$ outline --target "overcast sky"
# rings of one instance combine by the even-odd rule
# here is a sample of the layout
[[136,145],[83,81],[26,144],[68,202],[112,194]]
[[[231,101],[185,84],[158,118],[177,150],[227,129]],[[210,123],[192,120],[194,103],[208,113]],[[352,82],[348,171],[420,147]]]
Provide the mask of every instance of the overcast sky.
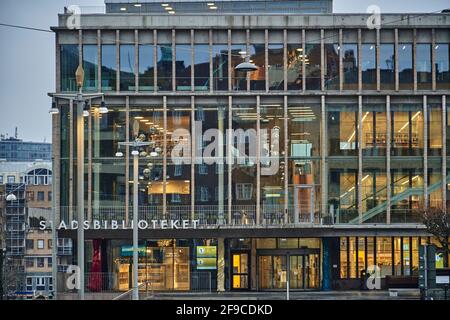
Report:
[[[15,29],[0,26],[0,133],[13,135],[16,125],[19,131],[19,138],[36,141],[51,141],[51,119],[48,113],[51,102],[47,96],[47,92],[53,92],[55,87],[55,69],[54,34],[49,33]],[[57,24],[57,13],[63,12],[63,7],[75,4],[82,6],[103,6],[104,0],[0,0],[0,23],[22,25],[46,29]],[[346,0],[334,0],[334,13],[365,13],[368,6],[377,4],[381,9],[382,13],[397,12],[434,12],[450,7],[448,0]]]

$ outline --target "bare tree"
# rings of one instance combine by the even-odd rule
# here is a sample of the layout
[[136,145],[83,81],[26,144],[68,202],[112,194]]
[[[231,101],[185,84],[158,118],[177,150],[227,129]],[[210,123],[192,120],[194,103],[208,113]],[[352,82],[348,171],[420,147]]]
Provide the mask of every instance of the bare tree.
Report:
[[423,222],[427,228],[428,232],[436,237],[441,245],[441,249],[444,254],[444,267],[447,268],[449,267],[448,254],[449,256],[449,248],[450,226],[450,215],[443,210],[439,208],[433,209],[427,209],[423,214]]

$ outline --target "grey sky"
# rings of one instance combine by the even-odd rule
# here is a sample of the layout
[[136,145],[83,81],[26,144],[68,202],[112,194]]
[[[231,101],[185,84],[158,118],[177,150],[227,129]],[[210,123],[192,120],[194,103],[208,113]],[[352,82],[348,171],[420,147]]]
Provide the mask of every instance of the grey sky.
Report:
[[[15,127],[19,127],[19,137],[28,140],[38,141],[51,140],[51,119],[48,113],[50,106],[50,100],[46,93],[54,91],[55,83],[55,70],[54,35],[50,33],[13,29],[0,26],[0,121],[0,133],[8,133],[13,136]],[[15,24],[47,29],[57,24],[57,13],[62,12],[64,6],[75,4],[82,6],[102,6],[104,0],[0,0],[0,23]],[[434,12],[450,7],[448,0],[378,0],[334,0],[334,13],[365,13],[368,6],[377,4],[381,9],[382,13],[395,12]]]

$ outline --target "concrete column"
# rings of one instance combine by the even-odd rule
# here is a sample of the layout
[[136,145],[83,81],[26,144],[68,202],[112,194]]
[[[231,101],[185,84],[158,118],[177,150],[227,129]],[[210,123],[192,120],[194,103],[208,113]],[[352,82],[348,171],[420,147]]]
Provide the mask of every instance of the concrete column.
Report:
[[432,35],[432,40],[431,38],[432,43],[431,54],[432,76],[432,91],[435,91],[436,89],[436,48],[435,50],[436,43],[435,28],[431,29]]
[[225,125],[224,121],[226,117],[225,110],[226,109],[219,105],[218,112],[218,129],[220,134],[218,138],[218,144],[219,148],[218,152],[219,162],[215,165],[218,165],[220,169],[218,175],[218,213],[219,223],[223,224],[225,220],[224,202],[225,182],[224,148],[225,144],[224,143]]
[[194,54],[195,56],[194,43],[194,29],[191,29],[190,33],[191,41],[191,81],[191,91],[194,92],[195,90],[195,84],[194,80],[195,74],[195,59]]
[[97,43],[98,61],[97,74],[98,82],[97,89],[98,87],[98,92],[101,93],[102,91],[102,52],[101,48],[102,44],[101,37],[102,32],[99,28],[99,30],[97,30]]
[[363,176],[362,171],[363,171],[362,162],[362,141],[363,143],[362,136],[362,97],[360,94],[358,97],[358,123],[357,127],[358,141],[358,183],[357,181],[358,188],[357,192],[358,200],[358,207],[359,223],[362,224],[363,222],[362,217],[363,219],[362,212],[362,180]]
[[417,74],[417,57],[416,59],[417,53],[417,30],[415,27],[413,30],[413,44],[412,48],[413,52],[412,51],[413,59],[413,91],[416,92],[417,90],[417,81],[418,83]]
[[268,72],[269,67],[268,54],[268,50],[269,40],[268,29],[265,29],[265,35],[264,39],[265,43],[265,91],[268,92],[269,92],[269,70]]
[[120,92],[120,30],[116,30],[116,71],[117,69],[116,76],[117,74],[116,81],[116,91],[119,92]]
[[[442,207],[445,213],[446,211],[447,213],[447,204],[446,206],[447,200],[447,162],[446,164],[447,156],[447,151],[446,138],[447,134],[446,130],[447,122],[446,117],[447,119],[446,102],[446,97],[444,94],[442,97]],[[434,51],[434,46],[433,49]]]
[[167,176],[167,96],[163,96],[163,126],[164,130],[163,145],[163,216],[166,217],[167,213],[167,196],[166,192]]
[[380,91],[381,89],[380,83],[381,83],[380,63],[380,29],[377,28],[376,31],[376,83],[377,91]]
[[155,93],[158,91],[157,74],[158,53],[158,48],[157,33],[157,29],[154,29],[153,32],[153,54],[154,52],[153,59],[153,67],[154,65],[153,75],[154,79],[153,80],[154,84],[153,84]]
[[288,221],[288,213],[289,193],[288,184],[289,180],[288,167],[289,142],[288,127],[288,97],[284,95],[284,120],[283,118],[284,126],[284,181],[284,220],[286,224]]
[[387,129],[386,136],[386,184],[387,202],[386,223],[389,224],[391,223],[391,169],[391,145],[392,141],[391,134],[391,121],[390,100],[390,96],[386,96],[386,125]]
[[395,68],[395,91],[398,91],[399,89],[399,78],[398,59],[398,50],[399,46],[398,39],[398,30],[397,27],[394,31],[394,56],[395,64],[394,62]]
[[[59,93],[61,92],[61,46],[59,43],[59,33],[55,32],[55,58],[56,56],[55,63],[55,67],[56,73],[55,84],[56,92]],[[57,140],[52,140],[55,141]]]
[[[247,55],[250,55],[250,29],[247,29],[246,32],[246,51]],[[246,73],[247,87],[247,91],[250,91],[250,73],[248,72]]]
[[343,33],[342,29],[339,29],[339,40],[338,38],[339,44],[339,53],[338,51],[339,57],[339,90],[342,91],[343,89],[344,78],[343,65],[343,53],[342,55],[343,49]]
[[213,65],[213,32],[211,28],[209,31],[209,66],[210,64],[209,76],[210,82],[209,80],[210,86],[210,92],[211,94],[214,90],[214,84]]
[[260,192],[261,184],[261,167],[260,163],[261,149],[261,142],[260,119],[260,97],[259,95],[255,98],[257,99],[256,103],[257,121],[257,127],[256,132],[257,130],[256,161],[256,172],[257,170],[256,179],[256,223],[257,225],[261,224],[261,215],[260,208],[261,210],[260,202],[261,196]]
[[228,55],[228,91],[232,91],[233,90],[232,81],[232,66],[231,47],[232,43],[231,42],[231,29],[228,29],[227,36]]
[[80,29],[78,32],[78,42],[79,60],[79,65],[83,66],[83,30]]
[[361,29],[358,29],[358,45],[357,43],[358,49],[358,92],[361,93],[362,89],[362,33]]
[[328,216],[328,210],[327,206],[328,196],[328,178],[327,165],[328,145],[327,140],[328,136],[327,129],[327,123],[326,108],[325,97],[323,94],[321,97],[321,128],[320,132],[321,150],[321,186],[322,184],[321,213],[322,217]]
[[287,83],[287,50],[288,52],[287,45],[287,29],[284,29],[283,32],[283,80],[284,86],[283,90],[286,91],[287,91],[288,88]]
[[234,145],[232,129],[232,96],[228,96],[228,119],[227,142],[227,162],[228,184],[228,224],[231,224],[232,220],[232,169],[234,161],[232,155],[232,146]]
[[[305,63],[302,63],[302,90],[304,94],[306,91],[306,67]],[[305,29],[302,29],[302,45],[303,51],[302,53],[305,57],[306,55],[306,33]]]
[[[195,122],[195,97],[191,95],[191,188],[190,192],[191,196],[191,220],[195,220],[195,173],[196,153],[196,138],[197,136]],[[200,131],[198,134],[202,134]]]
[[172,29],[172,91],[176,92],[176,30],[174,29]]
[[218,244],[217,261],[217,291],[220,292],[224,292],[225,290],[225,249],[224,238],[218,238],[217,240]]
[[69,200],[69,216],[67,217],[69,220],[74,220],[73,212],[74,204],[74,198],[73,200],[74,192],[74,182],[73,184],[74,178],[74,125],[73,121],[74,117],[74,109],[73,100],[69,100],[69,115],[70,119],[69,124]]
[[321,29],[320,31],[321,37],[320,41],[321,49],[321,90],[324,91],[325,91],[325,62],[324,43],[324,29]]
[[[88,168],[87,199],[87,209],[88,221],[92,221],[92,192],[93,194],[92,185],[93,168],[92,145],[92,137],[93,139],[92,130],[92,114],[90,109],[89,111],[89,115],[87,119],[88,121],[88,163],[87,170]],[[90,100],[89,105],[92,105],[92,100],[91,102]]]
[[429,208],[428,197],[428,144],[428,118],[427,97],[425,94],[423,97],[423,114],[424,124],[423,128],[424,150],[424,187],[423,186],[424,193],[424,204],[425,208]]
[[[126,144],[125,151],[125,206],[125,222],[128,227],[129,219],[130,197],[130,183],[129,185],[130,177],[130,170],[129,166],[130,158],[130,147]],[[130,142],[130,113],[129,96],[125,97],[126,120],[126,135],[125,140],[127,143]]]
[[135,62],[134,66],[135,72],[135,92],[138,93],[139,91],[139,30],[136,29],[134,32],[135,48]]
[[[84,159],[84,119],[82,113],[83,113],[84,103],[80,93],[77,97],[77,109],[76,113],[77,131],[77,182],[77,220],[80,226],[85,219],[84,210]],[[85,271],[84,229],[81,226],[77,230],[77,262],[80,274],[79,288],[78,293],[79,300],[84,300],[85,296]]]

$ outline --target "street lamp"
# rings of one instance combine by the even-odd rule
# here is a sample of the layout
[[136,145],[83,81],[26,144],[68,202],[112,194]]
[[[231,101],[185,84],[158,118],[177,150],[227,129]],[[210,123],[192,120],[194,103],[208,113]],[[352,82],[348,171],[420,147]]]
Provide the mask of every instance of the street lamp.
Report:
[[[88,101],[92,99],[102,98],[101,106],[98,113],[108,113],[108,109],[104,101],[104,93],[83,94],[82,89],[84,81],[84,71],[81,63],[77,69],[75,75],[78,88],[78,93],[74,94],[63,94],[57,93],[48,95],[53,98],[52,107],[50,111],[51,115],[58,115],[59,111],[54,100],[55,98],[68,100],[74,102],[77,108],[76,116],[77,130],[77,219],[80,227],[77,230],[77,241],[78,253],[77,257],[80,273],[80,278],[79,299],[84,301],[84,229],[82,226],[84,219],[84,138],[84,117],[89,115],[89,106]],[[53,235],[53,239],[56,239],[56,231],[55,227],[56,219],[56,214],[52,213]],[[56,289],[56,277],[54,272],[53,284]],[[53,268],[57,268],[56,259],[53,264]],[[56,244],[52,248],[56,248]],[[55,256],[55,252],[51,253]]]
[[[139,221],[138,216],[138,195],[139,173],[139,154],[140,156],[139,148],[149,146],[155,144],[152,142],[145,142],[138,139],[132,142],[119,142],[118,146],[119,150],[121,147],[132,147],[133,149],[131,153],[133,157],[133,268],[132,272],[133,276],[133,292],[132,296],[133,300],[139,300],[138,268],[138,225]],[[120,151],[116,152],[116,157],[123,157],[123,153]],[[150,155],[152,156],[152,152]]]

